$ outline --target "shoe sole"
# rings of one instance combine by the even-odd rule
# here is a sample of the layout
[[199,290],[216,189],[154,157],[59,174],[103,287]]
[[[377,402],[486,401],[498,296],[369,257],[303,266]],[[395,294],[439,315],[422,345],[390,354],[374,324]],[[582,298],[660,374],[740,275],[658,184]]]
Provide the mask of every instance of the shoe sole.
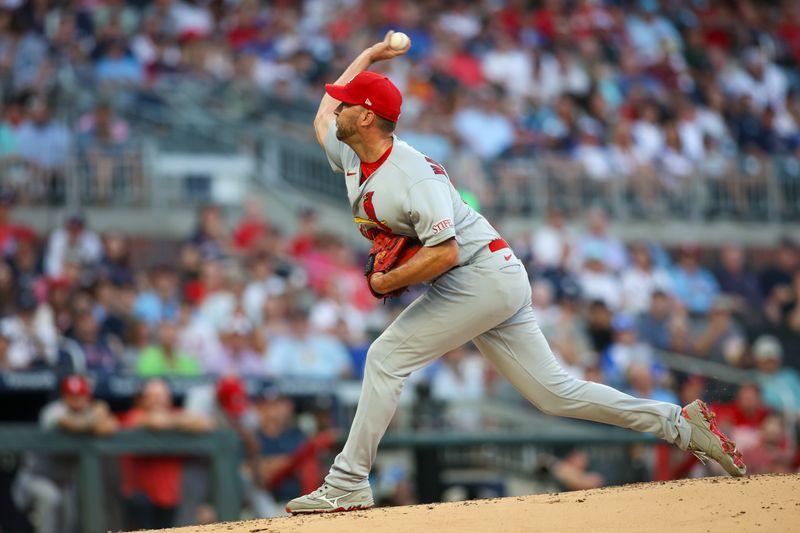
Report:
[[285,510],[289,513],[293,515],[302,514],[325,514],[341,512],[347,512],[371,509],[374,506],[353,506],[346,508],[340,507],[333,509],[319,509],[297,510],[293,511],[287,506]]
[[[740,477],[746,475],[746,469],[741,452],[737,449],[735,443],[726,436],[716,425],[715,415],[704,402],[699,400],[683,408],[682,414],[692,427],[711,434],[706,436],[711,445],[706,446],[711,452],[694,449],[690,450],[701,462],[705,462],[705,457],[710,457],[716,461],[731,475],[735,477]],[[741,465],[737,465],[737,458]]]

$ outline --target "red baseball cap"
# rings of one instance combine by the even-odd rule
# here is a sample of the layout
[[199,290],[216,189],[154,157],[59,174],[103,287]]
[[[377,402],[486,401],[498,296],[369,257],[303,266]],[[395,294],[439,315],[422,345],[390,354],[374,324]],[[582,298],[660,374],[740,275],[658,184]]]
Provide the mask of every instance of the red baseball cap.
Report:
[[65,378],[61,385],[61,392],[62,396],[91,396],[91,387],[86,377],[79,375],[72,375]]
[[248,408],[249,404],[246,386],[242,380],[235,376],[227,376],[220,379],[217,385],[216,391],[219,404],[232,418],[240,418]]
[[385,76],[369,71],[363,71],[350,80],[346,85],[325,84],[325,89],[328,95],[341,102],[352,105],[360,105],[371,110],[379,116],[392,122],[397,122],[401,111],[402,95],[398,88]]

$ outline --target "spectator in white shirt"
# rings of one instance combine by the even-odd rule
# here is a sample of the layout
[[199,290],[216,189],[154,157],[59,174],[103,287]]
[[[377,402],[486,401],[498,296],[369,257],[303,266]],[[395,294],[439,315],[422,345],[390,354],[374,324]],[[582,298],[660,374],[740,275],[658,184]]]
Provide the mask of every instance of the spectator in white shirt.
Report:
[[584,266],[578,277],[582,293],[586,300],[592,301],[597,300],[604,302],[612,311],[618,310],[622,302],[620,283],[614,274],[608,269],[604,253],[600,247],[594,247],[586,250]]
[[607,233],[608,220],[605,211],[599,207],[595,207],[590,210],[587,218],[588,232],[581,237],[571,258],[572,267],[576,271],[580,270],[584,265],[590,252],[596,257],[600,257],[609,271],[618,272],[625,266],[627,260],[624,248],[619,240]]
[[504,112],[502,100],[496,95],[485,92],[479,95],[478,106],[471,102],[467,103],[453,115],[453,126],[458,136],[462,138],[473,151],[482,157],[489,159],[495,158],[512,146],[515,139],[515,130],[512,122]]
[[288,335],[277,337],[270,345],[267,359],[270,372],[278,377],[322,379],[337,379],[349,377],[352,373],[352,361],[343,343],[335,337],[311,332],[308,311],[295,309],[290,312],[291,331]]
[[201,280],[205,286],[206,292],[199,309],[200,315],[218,330],[225,326],[233,314],[240,308],[245,285],[244,273],[236,265],[223,263],[213,260],[208,260],[203,263],[201,274]]
[[750,48],[742,54],[744,68],[736,68],[725,76],[722,81],[727,92],[736,97],[744,95],[750,96],[756,109],[761,110],[769,106],[775,109],[782,109],[785,103],[786,94],[788,90],[788,83],[786,75],[781,69],[772,63],[768,62],[763,53],[758,48]]
[[482,68],[484,75],[488,81],[502,86],[513,100],[520,100],[528,93],[532,71],[530,57],[519,48],[515,44],[507,34],[499,31],[494,34],[495,48],[491,49],[482,59]]
[[628,17],[626,24],[626,31],[631,42],[638,55],[640,62],[646,66],[651,66],[660,61],[667,50],[677,50],[682,48],[682,39],[680,34],[668,19],[655,13],[659,8],[656,0],[644,0],[640,5],[638,12]]
[[693,161],[686,155],[677,129],[674,123],[670,123],[665,126],[665,144],[658,158],[659,165],[663,172],[661,176],[662,185],[668,194],[675,198],[679,197],[686,189],[688,181],[694,170],[694,166]]
[[544,105],[553,103],[555,100],[563,91],[559,73],[559,63],[554,56],[539,47],[535,47],[532,52],[532,77],[530,81],[529,94],[537,103]]
[[703,136],[703,132],[695,105],[686,98],[679,106],[679,111],[677,123],[678,134],[680,138],[683,151],[684,154],[693,161],[701,161],[704,155]]
[[724,118],[727,107],[724,94],[718,87],[711,85],[706,92],[707,101],[705,107],[700,107],[697,111],[697,121],[704,134],[712,136],[718,143],[727,144],[732,142],[728,128]]
[[633,135],[631,130],[632,124],[625,120],[620,120],[614,127],[611,144],[609,148],[610,159],[614,170],[625,183],[626,188],[630,188],[634,191],[640,205],[645,210],[656,201],[657,191],[656,187],[657,177],[654,167],[642,147],[634,144]]
[[594,181],[602,185],[604,196],[610,192],[609,183],[615,176],[612,159],[602,137],[602,128],[598,122],[592,119],[586,119],[581,122],[579,141],[573,157],[582,165],[584,174]]
[[85,267],[98,264],[102,258],[103,247],[101,239],[97,233],[87,228],[85,218],[79,214],[74,214],[68,218],[65,226],[57,229],[50,236],[45,256],[45,272],[49,278],[59,278],[63,273],[67,255],[76,258]]
[[659,123],[659,111],[655,104],[649,103],[642,108],[639,119],[634,122],[632,129],[632,133],[635,145],[641,155],[649,161],[654,161],[663,149],[665,141],[662,128]]
[[242,298],[242,304],[248,317],[253,323],[258,324],[262,322],[264,305],[269,298],[285,293],[286,287],[286,280],[275,273],[270,258],[265,254],[258,254],[250,263],[250,272],[251,278],[244,290]]
[[341,287],[339,282],[335,279],[330,279],[320,298],[313,304],[310,314],[310,322],[313,330],[320,333],[337,336],[348,345],[355,345],[365,342],[366,318],[364,313],[348,301],[347,294]]
[[[434,398],[449,403],[447,418],[452,425],[459,429],[477,429],[480,425],[480,414],[475,408],[474,403],[481,400],[486,394],[485,375],[486,369],[485,360],[477,353],[467,350],[464,345],[444,355],[431,381],[431,391]],[[468,402],[467,405],[460,406],[460,402]]]
[[671,285],[671,278],[667,272],[654,267],[650,253],[645,245],[638,244],[631,247],[631,253],[632,265],[624,270],[621,275],[622,295],[622,309],[629,314],[637,315],[648,310],[654,292],[659,291],[669,294]]
[[558,267],[574,245],[575,237],[574,233],[567,228],[564,214],[556,208],[552,208],[548,211],[547,222],[538,229],[533,235],[533,239],[531,243],[535,264],[545,269]]

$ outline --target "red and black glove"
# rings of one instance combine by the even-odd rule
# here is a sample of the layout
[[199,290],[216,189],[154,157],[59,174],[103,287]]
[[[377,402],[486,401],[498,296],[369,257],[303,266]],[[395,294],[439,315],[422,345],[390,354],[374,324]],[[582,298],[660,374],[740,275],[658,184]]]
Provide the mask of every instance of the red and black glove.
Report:
[[380,294],[374,291],[371,284],[371,275],[377,272],[383,273],[404,264],[414,256],[422,246],[421,242],[408,236],[396,235],[385,232],[378,232],[373,242],[365,268],[365,273],[369,289],[376,298],[386,298],[399,296],[407,289],[404,287],[385,294]]

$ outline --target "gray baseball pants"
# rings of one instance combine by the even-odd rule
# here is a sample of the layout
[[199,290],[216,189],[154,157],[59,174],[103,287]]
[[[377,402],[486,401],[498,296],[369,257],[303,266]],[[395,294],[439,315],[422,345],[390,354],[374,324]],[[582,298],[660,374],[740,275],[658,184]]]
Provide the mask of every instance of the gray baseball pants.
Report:
[[570,377],[558,364],[534,317],[529,282],[523,264],[506,248],[490,252],[487,247],[467,264],[450,271],[433,282],[428,291],[408,306],[371,346],[368,352],[360,397],[348,438],[342,452],[337,456],[326,479],[328,484],[346,491],[368,487],[368,475],[375,458],[379,442],[393,417],[405,379],[413,372],[439,357],[471,340],[496,369],[527,399],[544,413],[599,422],[651,433],[684,449],[688,447],[691,429],[680,415],[680,407],[664,402],[635,398],[607,386]]

